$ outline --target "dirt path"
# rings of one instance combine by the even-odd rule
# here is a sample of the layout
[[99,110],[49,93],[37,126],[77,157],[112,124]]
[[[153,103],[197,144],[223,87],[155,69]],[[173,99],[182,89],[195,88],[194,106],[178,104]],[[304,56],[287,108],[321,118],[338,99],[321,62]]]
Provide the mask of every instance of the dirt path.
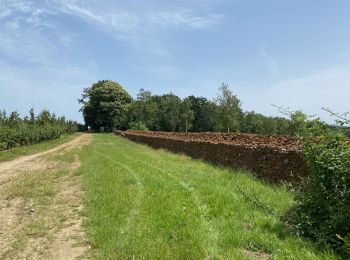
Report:
[[8,162],[0,163],[0,259],[80,259],[88,257],[89,248],[82,225],[83,220],[81,212],[83,210],[81,200],[83,193],[81,186],[81,177],[73,173],[80,167],[79,154],[79,149],[91,141],[92,136],[88,134],[82,134],[74,140],[45,151],[28,156],[24,156]]
[[33,160],[34,160],[42,156],[57,152],[62,150],[67,152],[71,150],[79,147],[85,144],[90,138],[90,134],[82,134],[82,135],[71,141],[45,151],[30,155],[20,157],[11,161],[0,163],[0,185],[3,179],[6,179],[6,175],[10,175],[15,174],[20,170],[25,169],[29,169],[29,170],[33,169]]

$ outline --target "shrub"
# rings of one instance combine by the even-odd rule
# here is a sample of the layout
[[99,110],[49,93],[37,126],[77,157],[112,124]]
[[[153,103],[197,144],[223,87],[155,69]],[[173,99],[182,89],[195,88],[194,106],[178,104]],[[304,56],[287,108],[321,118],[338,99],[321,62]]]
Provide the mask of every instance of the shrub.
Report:
[[328,128],[318,120],[313,120],[308,126],[306,133],[302,140],[303,154],[309,168],[309,173],[308,177],[304,179],[296,196],[296,205],[290,212],[297,230],[300,234],[311,238],[316,241],[319,245],[326,245],[331,247],[341,256],[350,260],[350,156],[350,145],[346,144],[345,136],[340,127],[333,129]]
[[146,125],[145,122],[141,121],[137,122],[132,122],[129,124],[129,128],[133,130],[138,130],[147,131],[149,130]]

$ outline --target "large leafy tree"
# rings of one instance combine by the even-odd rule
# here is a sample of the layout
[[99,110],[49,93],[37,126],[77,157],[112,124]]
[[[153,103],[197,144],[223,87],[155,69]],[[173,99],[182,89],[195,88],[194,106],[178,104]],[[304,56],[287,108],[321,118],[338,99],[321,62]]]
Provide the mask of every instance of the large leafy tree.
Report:
[[129,107],[132,101],[132,98],[122,86],[115,82],[108,80],[102,80],[104,81],[99,81],[90,87],[84,89],[81,99],[78,100],[82,105],[81,111],[82,111],[86,125],[90,126],[94,129],[98,129],[102,126],[109,128],[120,127],[122,119],[124,118]]
[[240,127],[240,124],[242,120],[243,114],[241,107],[241,103],[237,96],[233,94],[229,88],[228,84],[223,83],[219,89],[220,92],[215,100],[217,107],[217,111],[215,119],[216,119],[216,128],[221,131],[223,130],[228,132],[233,131],[238,131]]

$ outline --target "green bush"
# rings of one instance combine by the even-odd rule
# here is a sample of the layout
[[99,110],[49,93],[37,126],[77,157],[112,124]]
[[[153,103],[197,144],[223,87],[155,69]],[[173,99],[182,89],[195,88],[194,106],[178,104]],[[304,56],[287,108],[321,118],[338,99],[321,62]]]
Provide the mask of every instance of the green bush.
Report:
[[309,237],[316,241],[319,245],[331,247],[344,259],[350,259],[350,156],[350,145],[346,144],[345,136],[340,127],[333,129],[327,127],[318,120],[313,120],[308,126],[305,135],[302,139],[303,154],[309,168],[309,175],[302,183],[300,188],[297,193],[296,200],[297,204],[290,212],[296,228],[300,235]]

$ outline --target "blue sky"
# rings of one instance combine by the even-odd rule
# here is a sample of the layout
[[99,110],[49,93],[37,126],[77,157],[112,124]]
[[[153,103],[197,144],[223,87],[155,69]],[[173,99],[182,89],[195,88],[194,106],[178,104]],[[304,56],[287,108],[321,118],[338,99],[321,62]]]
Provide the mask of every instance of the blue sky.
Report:
[[182,97],[192,94],[209,98],[215,97],[221,82],[226,82],[242,101],[244,110],[253,110],[269,115],[278,114],[270,103],[303,110],[310,114],[318,113],[324,120],[330,120],[321,110],[321,106],[330,107],[340,112],[350,111],[350,1],[332,0],[184,0],[170,1],[152,0],[148,1],[134,0],[104,1],[97,0],[0,0],[0,108],[19,111],[23,116],[33,106],[38,111],[46,107],[60,115],[81,121],[78,101],[83,87],[87,87],[98,80],[109,79],[119,82],[134,97],[141,87],[157,94],[172,92]]

